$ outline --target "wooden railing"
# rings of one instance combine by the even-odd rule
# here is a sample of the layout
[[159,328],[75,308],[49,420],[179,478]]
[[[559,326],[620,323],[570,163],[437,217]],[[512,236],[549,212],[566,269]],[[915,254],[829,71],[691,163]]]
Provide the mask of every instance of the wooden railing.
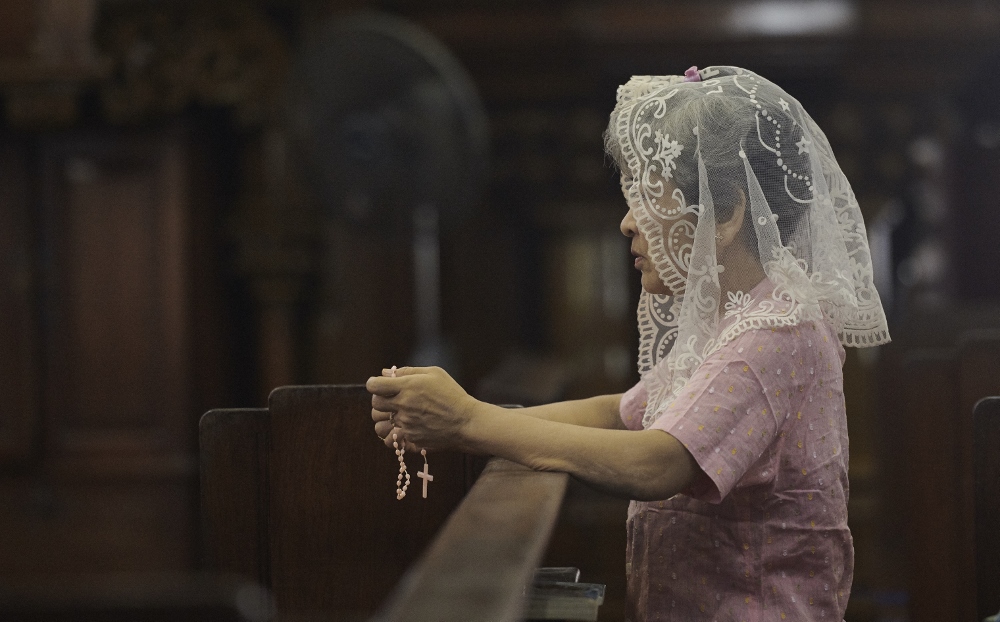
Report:
[[507,461],[493,459],[422,558],[408,572],[375,620],[384,621],[439,622],[481,620],[504,622],[522,619],[526,590],[547,546],[566,488],[568,476],[564,473],[537,472]]

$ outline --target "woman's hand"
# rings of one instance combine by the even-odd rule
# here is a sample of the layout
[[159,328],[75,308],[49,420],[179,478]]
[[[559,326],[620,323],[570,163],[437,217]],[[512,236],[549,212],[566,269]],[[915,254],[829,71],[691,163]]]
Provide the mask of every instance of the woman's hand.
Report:
[[[417,448],[436,449],[455,447],[461,444],[463,432],[471,417],[477,401],[466,393],[444,370],[436,367],[405,367],[396,369],[396,377],[387,377],[388,370],[383,370],[383,376],[370,378],[365,386],[372,394],[372,417],[375,422],[375,433],[384,438],[387,446],[392,447],[392,432],[402,436],[407,442],[407,451]],[[392,417],[395,427],[390,422],[390,413],[394,413]]]

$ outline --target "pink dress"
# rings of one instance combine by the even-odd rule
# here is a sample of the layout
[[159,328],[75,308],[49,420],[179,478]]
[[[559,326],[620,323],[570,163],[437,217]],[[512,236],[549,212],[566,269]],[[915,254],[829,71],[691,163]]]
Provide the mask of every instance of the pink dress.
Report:
[[[843,390],[842,366],[845,354],[835,332],[822,321],[787,328],[748,330],[704,361],[677,398],[649,428],[663,430],[678,439],[694,457],[703,472],[690,490],[663,501],[630,503],[626,570],[628,576],[627,619],[631,621],[841,621],[850,595],[854,562],[852,538],[847,523],[848,475],[848,441]],[[641,430],[646,393],[641,382],[622,396],[620,414],[628,429]]]

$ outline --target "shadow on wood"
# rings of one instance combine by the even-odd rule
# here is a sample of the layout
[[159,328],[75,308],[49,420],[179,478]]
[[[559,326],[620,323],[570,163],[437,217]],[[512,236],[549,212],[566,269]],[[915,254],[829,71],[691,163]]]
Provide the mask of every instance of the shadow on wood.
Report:
[[204,414],[200,424],[202,522],[209,568],[247,576],[272,589],[279,613],[284,618],[358,619],[372,615],[460,502],[474,478],[476,461],[460,454],[440,452],[428,456],[433,479],[427,500],[420,497],[420,481],[414,476],[422,463],[418,456],[408,462],[415,484],[401,502],[394,497],[398,462],[375,435],[370,416],[370,396],[362,385],[282,387],[271,392],[268,409],[214,410]]

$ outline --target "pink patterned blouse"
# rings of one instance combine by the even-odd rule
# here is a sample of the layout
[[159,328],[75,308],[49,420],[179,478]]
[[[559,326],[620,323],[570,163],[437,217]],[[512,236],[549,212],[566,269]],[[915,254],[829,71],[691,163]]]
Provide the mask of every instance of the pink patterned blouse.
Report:
[[[627,619],[631,621],[841,621],[850,594],[854,560],[852,539],[847,523],[848,476],[848,441],[843,390],[842,366],[845,354],[835,332],[823,322],[808,322],[795,327],[748,330],[706,360],[663,414],[649,427],[670,433],[691,452],[703,472],[691,489],[666,501],[630,503],[627,526]],[[620,414],[628,429],[641,430],[646,394],[641,382],[622,396]]]

